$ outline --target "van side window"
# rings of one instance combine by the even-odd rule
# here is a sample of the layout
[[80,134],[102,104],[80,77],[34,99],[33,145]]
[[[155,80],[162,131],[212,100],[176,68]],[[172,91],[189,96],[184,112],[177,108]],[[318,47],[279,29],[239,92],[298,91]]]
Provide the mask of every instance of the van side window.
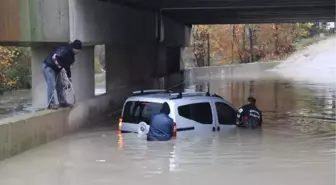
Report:
[[210,107],[210,103],[197,103],[193,104],[185,105],[178,107],[178,114],[183,117],[187,119],[189,119],[198,122],[202,124],[211,124],[213,123],[211,106]]
[[224,125],[234,125],[236,122],[236,116],[237,114],[235,110],[228,105],[224,103],[218,102],[215,103],[215,104],[218,117],[219,124]]

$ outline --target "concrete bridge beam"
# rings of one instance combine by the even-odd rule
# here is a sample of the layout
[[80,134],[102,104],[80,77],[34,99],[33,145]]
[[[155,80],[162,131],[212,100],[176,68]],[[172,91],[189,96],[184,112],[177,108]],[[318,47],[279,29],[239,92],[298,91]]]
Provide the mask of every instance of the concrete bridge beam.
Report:
[[0,3],[0,43],[11,45],[23,45],[28,46],[34,43],[43,43],[50,42],[52,43],[69,42],[69,4],[68,0],[28,0],[2,0]]

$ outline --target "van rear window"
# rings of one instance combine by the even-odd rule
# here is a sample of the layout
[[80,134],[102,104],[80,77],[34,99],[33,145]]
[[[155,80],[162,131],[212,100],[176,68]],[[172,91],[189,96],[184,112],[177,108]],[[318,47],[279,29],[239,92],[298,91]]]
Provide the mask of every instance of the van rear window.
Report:
[[123,113],[123,122],[132,123],[138,124],[139,123],[143,121],[147,123],[149,125],[152,116],[157,114],[160,113],[161,107],[162,107],[162,103],[147,102],[141,101],[130,101],[125,104],[125,105]]

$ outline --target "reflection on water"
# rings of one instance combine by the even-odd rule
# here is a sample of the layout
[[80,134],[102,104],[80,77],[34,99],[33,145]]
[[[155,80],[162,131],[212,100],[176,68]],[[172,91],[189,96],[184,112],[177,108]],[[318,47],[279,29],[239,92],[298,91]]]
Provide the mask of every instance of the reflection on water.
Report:
[[289,81],[217,81],[208,82],[201,82],[188,86],[189,91],[195,90],[208,90],[219,94],[231,101],[237,108],[245,103],[248,96],[252,95],[256,97],[258,106],[264,113],[265,126],[260,130],[245,130],[235,129],[227,133],[206,133],[198,135],[178,136],[176,140],[165,142],[148,142],[134,134],[118,135],[110,129],[89,130],[59,140],[0,163],[0,185],[7,185],[57,185],[126,184],[151,184],[174,185],[219,183],[231,185],[247,184],[252,185],[335,185],[335,138],[335,88],[331,86]]

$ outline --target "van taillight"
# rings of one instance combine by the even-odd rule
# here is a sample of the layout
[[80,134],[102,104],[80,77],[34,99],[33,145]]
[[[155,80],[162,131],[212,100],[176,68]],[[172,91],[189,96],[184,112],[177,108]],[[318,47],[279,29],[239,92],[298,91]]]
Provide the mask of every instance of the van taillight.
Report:
[[174,127],[173,132],[173,137],[176,137],[177,135],[177,127],[175,122],[174,124],[174,125],[173,129]]
[[121,131],[122,123],[123,119],[121,118],[119,118],[118,129],[118,131]]

